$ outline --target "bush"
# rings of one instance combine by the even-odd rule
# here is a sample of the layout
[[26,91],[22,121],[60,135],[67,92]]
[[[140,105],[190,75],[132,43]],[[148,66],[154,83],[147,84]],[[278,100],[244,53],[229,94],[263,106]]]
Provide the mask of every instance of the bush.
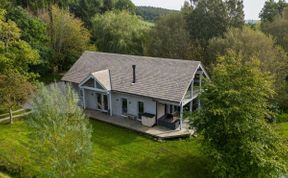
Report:
[[281,113],[283,114],[278,114],[276,120],[277,124],[278,123],[288,122],[288,113]]

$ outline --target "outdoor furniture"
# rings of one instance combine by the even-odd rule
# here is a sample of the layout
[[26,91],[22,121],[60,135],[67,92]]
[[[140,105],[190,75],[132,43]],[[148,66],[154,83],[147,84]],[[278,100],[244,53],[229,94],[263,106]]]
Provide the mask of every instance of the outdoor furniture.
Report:
[[180,124],[180,120],[176,117],[171,114],[165,114],[165,115],[158,119],[157,123],[160,127],[161,126],[171,129],[175,130],[175,129],[179,128]]
[[152,127],[156,124],[156,120],[155,115],[147,113],[143,113],[145,114],[142,114],[141,119],[142,125],[149,127]]

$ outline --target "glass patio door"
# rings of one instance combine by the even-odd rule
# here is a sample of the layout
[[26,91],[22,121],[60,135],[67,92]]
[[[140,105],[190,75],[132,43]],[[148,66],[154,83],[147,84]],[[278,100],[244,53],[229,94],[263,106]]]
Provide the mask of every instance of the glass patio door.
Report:
[[102,111],[108,111],[109,107],[108,100],[108,96],[105,94],[97,93],[96,95],[97,101],[97,105],[96,109]]
[[122,114],[127,114],[128,110],[128,102],[126,98],[122,98]]

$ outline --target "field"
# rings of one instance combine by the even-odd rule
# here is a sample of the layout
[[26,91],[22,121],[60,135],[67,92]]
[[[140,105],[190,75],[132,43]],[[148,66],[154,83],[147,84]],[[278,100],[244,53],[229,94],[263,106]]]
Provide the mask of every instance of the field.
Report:
[[[208,160],[203,156],[199,142],[197,138],[178,140],[174,140],[158,142],[137,133],[124,129],[96,121],[91,121],[93,128],[93,155],[90,163],[83,165],[83,177],[170,177],[209,177],[209,171]],[[39,170],[38,166],[30,158],[28,135],[27,127],[23,121],[19,121],[11,125],[0,125],[0,170],[11,172],[15,172],[15,175],[30,176],[36,175]],[[4,169],[4,164],[5,166],[7,170]]]

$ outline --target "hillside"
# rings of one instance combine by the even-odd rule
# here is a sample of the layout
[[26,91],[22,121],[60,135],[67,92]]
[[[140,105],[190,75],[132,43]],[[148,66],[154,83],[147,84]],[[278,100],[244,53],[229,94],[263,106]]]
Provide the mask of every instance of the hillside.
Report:
[[142,17],[143,17],[144,20],[149,21],[153,21],[158,18],[158,17],[169,13],[174,13],[179,11],[175,10],[171,10],[162,8],[147,6],[137,6],[136,10],[136,14]]

